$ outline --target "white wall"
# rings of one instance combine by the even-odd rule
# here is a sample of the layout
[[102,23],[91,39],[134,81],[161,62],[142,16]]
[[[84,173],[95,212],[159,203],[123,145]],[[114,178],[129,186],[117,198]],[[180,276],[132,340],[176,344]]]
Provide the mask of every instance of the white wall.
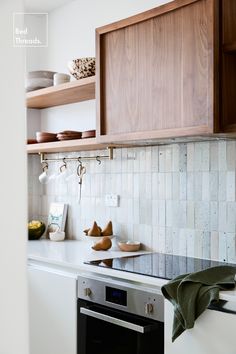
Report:
[[28,354],[28,334],[27,291],[26,264],[26,249],[27,243],[26,224],[27,188],[25,140],[24,77],[24,51],[18,48],[13,48],[12,37],[13,19],[12,12],[21,12],[23,8],[21,0],[0,0],[0,40],[1,46],[0,69],[0,106],[1,128],[0,151],[0,198],[1,202],[0,215],[0,238],[1,242],[0,253],[0,354]]
[[[33,48],[29,50],[27,66],[28,70],[42,69],[69,73],[67,67],[67,62],[72,59],[87,56],[95,56],[95,29],[106,24],[119,20],[160,5],[170,1],[162,0],[121,0],[117,1],[105,0],[88,0],[84,1],[80,0],[76,0],[49,13],[49,44],[48,48]],[[41,111],[41,130],[56,132],[67,129],[76,130],[87,130],[96,128],[95,109],[95,101],[80,103],[56,108],[52,108]],[[33,133],[31,128],[31,139]],[[37,65],[35,59],[35,58],[37,58]]]

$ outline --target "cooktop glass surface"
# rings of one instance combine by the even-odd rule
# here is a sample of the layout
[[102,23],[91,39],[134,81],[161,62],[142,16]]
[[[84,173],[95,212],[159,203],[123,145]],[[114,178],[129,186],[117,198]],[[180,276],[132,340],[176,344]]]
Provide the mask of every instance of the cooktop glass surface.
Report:
[[228,263],[188,257],[173,255],[157,253],[151,253],[134,256],[125,257],[117,258],[111,258],[100,260],[88,261],[83,263],[95,266],[102,267],[106,267],[111,269],[129,272],[149,276],[166,279],[172,279],[178,276],[183,274],[190,273],[198,271],[212,267],[222,265],[233,265]]

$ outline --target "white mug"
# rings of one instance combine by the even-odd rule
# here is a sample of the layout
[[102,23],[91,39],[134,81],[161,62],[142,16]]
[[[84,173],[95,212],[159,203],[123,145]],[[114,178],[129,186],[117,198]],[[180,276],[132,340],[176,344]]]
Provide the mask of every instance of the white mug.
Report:
[[39,176],[39,179],[40,183],[45,184],[47,184],[48,183],[50,179],[47,173],[47,171],[43,171]]

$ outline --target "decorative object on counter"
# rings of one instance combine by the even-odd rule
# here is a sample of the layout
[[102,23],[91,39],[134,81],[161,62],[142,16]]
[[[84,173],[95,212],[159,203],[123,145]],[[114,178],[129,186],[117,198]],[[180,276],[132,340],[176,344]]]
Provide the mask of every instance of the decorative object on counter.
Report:
[[63,231],[57,231],[53,232],[49,232],[49,237],[51,241],[63,241],[65,238],[65,232]]
[[109,236],[104,236],[90,248],[92,248],[92,249],[97,251],[102,250],[107,250],[111,248],[112,244],[112,242]]
[[84,58],[79,58],[68,62],[68,67],[69,71],[77,80],[91,76],[94,76],[95,74],[96,62],[95,57],[86,57]]
[[36,90],[48,87],[53,86],[53,77],[55,73],[56,72],[48,71],[30,71],[32,72],[28,72],[26,80],[26,87],[25,87],[27,92]]
[[27,139],[27,144],[33,144],[38,143],[36,139]]
[[48,221],[47,232],[47,237],[49,237],[49,233],[51,232],[64,231],[66,222],[67,213],[68,205],[64,203],[51,203],[49,211]]
[[121,251],[129,252],[138,251],[140,249],[141,243],[137,241],[126,241],[124,242],[118,242],[118,245]]
[[96,130],[90,130],[82,132],[82,139],[89,138],[97,137],[96,136]]
[[42,132],[36,132],[36,139],[38,143],[42,143],[49,142],[57,141],[58,139],[57,140],[57,135],[56,133]]
[[113,222],[109,221],[105,228],[101,231],[101,235],[104,236],[108,236],[113,235],[113,228],[112,223]]
[[84,233],[89,236],[101,236],[101,228],[97,225],[96,221],[94,221],[93,226],[89,229],[84,230]]
[[33,220],[28,223],[28,239],[31,240],[38,240],[44,233],[46,228],[45,224],[41,221],[37,220]]
[[60,140],[66,140],[81,139],[82,133],[78,131],[75,131],[68,130],[60,132],[57,135],[57,139]]
[[56,86],[54,85],[59,85],[65,83],[70,82],[71,77],[70,76],[70,75],[62,73],[55,73],[53,77],[53,85]]
[[96,221],[95,220],[91,228],[83,230],[85,231],[82,232],[84,232],[86,236],[92,236],[96,237],[103,236],[112,236],[113,234],[113,230],[112,223],[110,220],[107,224],[104,229],[97,225]]

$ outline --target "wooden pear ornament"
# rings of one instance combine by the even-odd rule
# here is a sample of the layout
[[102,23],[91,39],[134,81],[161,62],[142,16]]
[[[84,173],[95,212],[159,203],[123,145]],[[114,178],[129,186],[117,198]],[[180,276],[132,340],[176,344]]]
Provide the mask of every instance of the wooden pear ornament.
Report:
[[87,235],[90,236],[101,236],[101,230],[99,226],[97,224],[95,220],[91,229],[90,228]]
[[108,250],[110,247],[111,249],[112,243],[111,239],[107,236],[103,236],[102,239],[92,246],[92,249],[97,251],[102,250]]
[[113,230],[112,223],[113,222],[109,221],[105,228],[101,231],[101,235],[104,236],[109,236],[113,235]]
[[90,229],[89,228],[82,231],[85,233],[86,237],[87,236]]

